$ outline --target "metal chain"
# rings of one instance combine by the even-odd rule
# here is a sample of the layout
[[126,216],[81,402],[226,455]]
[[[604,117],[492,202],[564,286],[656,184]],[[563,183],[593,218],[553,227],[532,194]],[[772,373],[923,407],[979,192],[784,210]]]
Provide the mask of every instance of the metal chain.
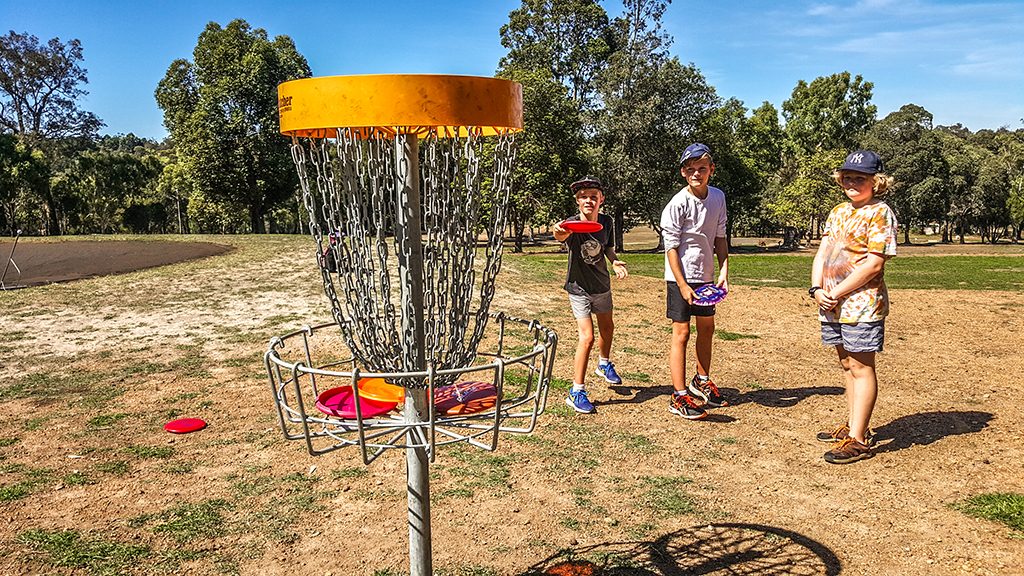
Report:
[[[309,216],[309,230],[314,239],[324,290],[331,304],[333,316],[349,349],[366,369],[382,372],[408,371],[411,365],[403,355],[403,335],[397,264],[400,255],[409,256],[395,230],[399,209],[421,209],[423,232],[423,303],[426,360],[437,369],[461,368],[472,364],[484,333],[500,264],[512,165],[516,154],[512,132],[500,133],[493,148],[493,174],[487,187],[481,175],[485,141],[480,128],[427,128],[420,147],[421,207],[398,207],[397,174],[403,173],[392,129],[337,129],[334,138],[293,139],[292,154],[300,180],[301,200]],[[481,266],[477,266],[479,233],[487,236]],[[422,380],[401,382],[408,387],[426,386]]]

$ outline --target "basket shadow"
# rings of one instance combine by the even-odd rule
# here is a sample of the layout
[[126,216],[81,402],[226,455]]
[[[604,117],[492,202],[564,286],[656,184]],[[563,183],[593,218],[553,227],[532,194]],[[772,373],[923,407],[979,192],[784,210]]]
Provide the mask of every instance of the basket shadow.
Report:
[[812,396],[823,395],[844,395],[844,388],[835,386],[814,386],[809,387],[778,389],[760,389],[739,393],[738,389],[723,388],[726,397],[730,399],[730,403],[735,406],[747,403],[754,403],[768,407],[784,408],[793,406],[802,401]]
[[909,448],[915,445],[928,445],[949,436],[974,433],[982,431],[995,416],[991,413],[976,411],[952,411],[946,412],[934,411],[903,416],[874,429],[877,446],[874,452],[889,452]]
[[822,574],[834,576],[841,572],[841,562],[833,551],[819,542],[801,534],[773,526],[745,523],[723,523],[682,529],[650,540],[601,543],[564,549],[537,563],[517,576],[567,575],[636,576],[676,576],[719,573],[737,575],[782,574]]

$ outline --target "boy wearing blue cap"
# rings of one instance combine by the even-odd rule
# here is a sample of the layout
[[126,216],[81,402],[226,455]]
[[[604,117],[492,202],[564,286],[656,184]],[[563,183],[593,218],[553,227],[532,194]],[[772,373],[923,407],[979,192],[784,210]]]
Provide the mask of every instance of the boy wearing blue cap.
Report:
[[[710,150],[705,144],[695,143],[686,148],[680,160],[680,172],[688,185],[672,198],[664,209],[661,218],[662,235],[665,252],[665,273],[667,300],[667,317],[673,322],[669,359],[672,382],[674,390],[669,403],[669,412],[693,421],[706,417],[705,408],[729,405],[709,376],[711,364],[715,306],[694,305],[696,289],[713,282],[714,262],[711,255],[717,257],[719,272],[715,285],[728,290],[728,242],[726,236],[727,213],[725,195],[720,189],[707,185],[715,167]],[[695,318],[697,333],[695,348],[698,370],[690,382],[686,382],[686,350],[689,339],[691,316]]]
[[875,368],[875,354],[883,349],[885,319],[889,311],[889,298],[884,279],[884,266],[887,260],[896,255],[897,222],[893,210],[878,198],[892,185],[892,178],[884,174],[882,159],[870,150],[858,150],[849,155],[833,177],[850,201],[838,205],[829,214],[812,267],[810,295],[818,303],[822,343],[827,346],[835,346],[843,372],[849,414],[846,422],[831,431],[817,434],[818,441],[836,443],[824,456],[825,462],[844,464],[872,457],[869,423],[877,396],[877,378]]

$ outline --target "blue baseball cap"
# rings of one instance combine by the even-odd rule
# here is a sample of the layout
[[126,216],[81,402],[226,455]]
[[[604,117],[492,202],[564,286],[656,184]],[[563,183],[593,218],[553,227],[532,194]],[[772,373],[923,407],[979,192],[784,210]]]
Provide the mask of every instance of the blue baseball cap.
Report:
[[708,146],[702,143],[693,143],[686,148],[683,153],[680,160],[680,166],[683,166],[688,161],[692,159],[698,159],[706,154],[711,158],[711,152]]
[[857,150],[847,156],[840,170],[844,170],[853,171],[866,174],[875,174],[884,171],[882,159],[875,152],[868,150]]

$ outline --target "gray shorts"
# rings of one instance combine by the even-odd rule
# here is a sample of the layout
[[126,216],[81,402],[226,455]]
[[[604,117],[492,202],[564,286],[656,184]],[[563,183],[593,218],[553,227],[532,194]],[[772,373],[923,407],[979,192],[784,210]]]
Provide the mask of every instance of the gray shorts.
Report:
[[609,313],[613,310],[612,295],[611,290],[607,292],[595,295],[583,294],[579,295],[570,293],[569,298],[574,317],[578,319],[589,318],[591,314]]
[[848,324],[821,322],[821,336],[823,344],[827,346],[837,346],[842,345],[847,352],[879,352],[883,350],[884,336],[884,320],[879,321]]

